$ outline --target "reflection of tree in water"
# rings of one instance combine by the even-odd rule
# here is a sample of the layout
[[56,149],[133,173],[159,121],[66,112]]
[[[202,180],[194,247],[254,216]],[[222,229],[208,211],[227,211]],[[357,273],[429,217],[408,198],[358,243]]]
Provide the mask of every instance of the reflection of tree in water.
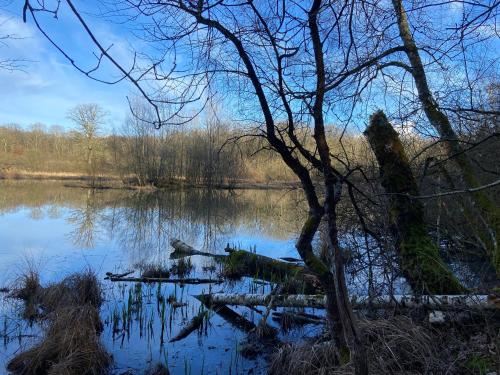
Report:
[[268,192],[241,192],[237,194],[227,191],[196,189],[160,191],[152,193],[139,193],[129,196],[120,202],[120,206],[110,210],[106,217],[107,229],[116,236],[121,246],[129,251],[133,259],[137,261],[145,259],[151,260],[155,257],[164,257],[170,250],[169,241],[173,238],[181,238],[186,242],[208,251],[220,251],[226,244],[234,240],[231,236],[240,225],[252,230],[258,235],[265,229],[267,235],[280,238],[288,238],[294,229],[289,226],[279,227],[297,215],[289,215],[293,202],[283,200],[280,206],[273,206]]
[[92,188],[87,191],[86,199],[81,208],[72,209],[67,221],[72,224],[74,227],[69,235],[75,245],[79,247],[90,248],[94,247],[94,241],[101,231],[102,213],[102,206],[98,204],[99,202],[96,192]]
[[22,182],[3,182],[0,191],[0,214],[14,212],[22,207],[30,209],[34,218],[44,218],[46,214],[51,218],[57,218],[69,211],[67,222],[73,227],[68,235],[76,246],[87,248],[93,247],[98,239],[112,240],[138,260],[158,255],[167,255],[170,248],[169,242],[172,237],[180,238],[194,246],[210,251],[221,251],[228,242],[232,243],[236,240],[231,234],[240,232],[257,237],[265,236],[285,241],[297,233],[300,226],[301,216],[296,209],[301,203],[295,198],[300,195],[295,192],[252,190],[229,191],[198,189],[174,190],[165,190],[153,192],[134,192],[123,190],[93,190],[74,188],[66,188],[62,183],[46,182]]
[[117,236],[121,246],[130,251],[133,259],[137,260],[164,255],[169,251],[170,247],[169,243],[171,238],[178,237],[207,249],[215,249],[218,243],[217,239],[222,237],[232,229],[235,221],[234,216],[246,209],[235,201],[233,196],[223,192],[210,192],[201,190],[173,191],[164,191],[145,194],[139,193],[125,199],[122,206],[113,210],[107,217],[108,228]]

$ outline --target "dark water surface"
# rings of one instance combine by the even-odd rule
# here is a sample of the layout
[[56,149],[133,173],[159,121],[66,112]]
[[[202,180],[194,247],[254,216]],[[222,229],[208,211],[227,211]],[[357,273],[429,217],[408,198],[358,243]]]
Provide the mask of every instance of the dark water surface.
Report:
[[[222,253],[227,243],[274,257],[298,257],[293,244],[305,214],[299,192],[249,190],[236,192],[222,191],[209,192],[199,189],[179,191],[144,192],[117,190],[92,190],[66,187],[60,182],[1,181],[0,186],[0,287],[10,285],[29,267],[34,267],[40,274],[42,284],[59,281],[67,275],[90,268],[102,279],[107,271],[117,272],[138,269],[140,263],[163,263],[169,266],[170,240],[176,237],[201,250]],[[167,343],[200,308],[200,303],[191,296],[208,291],[209,285],[158,285],[143,285],[140,289],[133,283],[113,283],[103,280],[106,301],[100,313],[106,326],[101,339],[114,358],[114,373],[120,374],[128,370],[141,375],[148,366],[166,362],[172,374],[212,374],[261,373],[265,371],[265,361],[261,358],[253,359],[243,358],[238,349],[246,335],[216,315],[212,315],[203,335],[193,333],[183,341]],[[16,303],[1,293],[0,298],[0,336],[2,340],[0,354],[0,373],[4,373],[6,362],[17,352],[30,345],[40,337],[38,326],[31,327],[19,317]],[[238,292],[265,292],[264,287],[248,279],[236,283],[215,285],[213,291]],[[190,277],[217,277],[218,270],[211,270],[212,260],[206,257],[191,257],[195,268]],[[159,293],[165,298],[173,294],[178,301],[187,302],[187,307],[173,309],[167,304],[163,311],[157,297]],[[284,340],[311,335],[318,328],[305,327],[280,336]],[[134,301],[129,329],[122,329],[121,317],[131,309],[130,300]],[[249,319],[258,322],[260,316],[250,309],[234,308]],[[163,345],[160,340],[162,319],[165,327]],[[140,293],[142,302],[140,309],[135,303]]]

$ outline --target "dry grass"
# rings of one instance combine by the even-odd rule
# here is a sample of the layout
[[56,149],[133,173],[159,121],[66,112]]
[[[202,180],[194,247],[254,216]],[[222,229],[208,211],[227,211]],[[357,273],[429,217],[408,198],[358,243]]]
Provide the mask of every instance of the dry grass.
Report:
[[99,335],[102,330],[102,325],[99,315],[99,308],[102,302],[100,283],[92,272],[86,272],[69,276],[59,283],[43,288],[38,284],[38,276],[31,272],[24,277],[23,285],[14,295],[25,300],[26,310],[41,311],[36,317],[40,318],[45,332],[43,340],[30,349],[19,354],[8,363],[8,370],[21,375],[59,374],[64,375],[74,374],[93,375],[105,374],[112,360],[99,341]]
[[170,273],[177,276],[181,278],[188,276],[193,270],[194,269],[194,265],[193,265],[190,257],[184,257],[186,258],[181,258],[172,264],[171,268],[170,269]]
[[50,322],[44,338],[39,344],[13,358],[8,364],[8,370],[18,374],[28,375],[43,374],[81,374],[96,375],[105,373],[111,361],[110,357],[100,343],[98,334],[102,328],[97,310],[91,305],[76,306],[61,308],[51,313]]
[[[18,169],[5,169],[0,171],[0,179],[23,179],[46,180],[81,180],[85,181],[93,179],[93,177],[86,174],[69,172],[60,172],[38,171],[33,171]],[[120,180],[120,176],[110,175],[104,176],[98,176],[97,178],[101,180]]]
[[[364,321],[360,322],[360,327],[364,333],[369,365],[371,374],[483,374],[496,369],[500,364],[498,360],[498,347],[493,343],[500,338],[497,324],[487,329],[483,322],[474,327],[467,327],[468,334],[464,334],[464,327],[453,326],[436,328],[418,323],[406,317],[399,317],[388,320]],[[286,344],[275,353],[270,362],[269,374],[276,375],[284,374],[289,375],[309,374],[314,375],[337,374],[353,374],[352,365],[339,366],[335,346],[329,341],[309,345]]]
[[16,284],[23,286],[13,290],[11,294],[12,297],[21,299],[25,301],[24,308],[22,315],[25,319],[29,319],[31,320],[37,317],[38,313],[37,309],[39,300],[40,293],[42,289],[40,285],[38,273],[31,269],[23,275],[22,275],[20,279]]
[[435,344],[435,333],[425,327],[418,325],[410,319],[405,317],[400,317],[392,320],[380,320],[368,322],[363,322],[361,327],[364,331],[368,347],[367,348],[370,359],[371,368],[374,373],[386,374],[387,373],[405,373],[409,374],[413,373],[418,374],[435,372],[440,373],[446,365],[440,359],[445,359],[443,355]]
[[141,273],[141,277],[152,278],[169,278],[170,276],[170,272],[167,267],[161,264],[144,264],[146,265],[141,265],[142,270]]
[[336,351],[334,345],[330,342],[325,342],[312,345],[308,345],[286,344],[282,347],[274,354],[269,367],[269,374],[274,375],[288,374],[290,375],[309,374],[324,375],[329,374],[338,367]]

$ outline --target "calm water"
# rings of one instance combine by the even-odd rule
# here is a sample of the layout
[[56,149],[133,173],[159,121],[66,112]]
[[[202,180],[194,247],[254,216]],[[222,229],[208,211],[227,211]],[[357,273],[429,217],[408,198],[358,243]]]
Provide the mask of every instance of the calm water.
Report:
[[[251,359],[242,356],[239,350],[247,335],[217,315],[211,315],[207,329],[200,335],[195,332],[181,341],[168,343],[200,309],[200,303],[192,296],[209,291],[210,285],[142,285],[140,289],[133,283],[114,283],[103,280],[107,271],[116,273],[133,270],[140,274],[139,265],[146,263],[172,265],[170,239],[178,238],[198,249],[221,254],[226,244],[274,257],[297,257],[294,242],[306,214],[300,192],[250,190],[233,192],[225,191],[208,192],[201,189],[178,191],[143,192],[120,190],[98,190],[64,187],[63,183],[48,182],[0,181],[0,286],[11,286],[19,276],[30,267],[38,270],[43,284],[59,281],[69,274],[91,268],[103,282],[105,301],[100,314],[106,327],[100,338],[114,358],[113,374],[143,374],[145,369],[158,363],[167,363],[172,374],[265,374],[266,361],[262,357]],[[407,288],[403,279],[391,277],[392,255],[371,253],[372,268],[365,266],[368,255],[363,238],[352,231],[348,217],[341,220],[341,242],[346,249],[357,250],[360,260],[347,265],[348,287],[352,294],[367,295],[369,274],[376,291],[386,292],[403,293]],[[5,372],[5,365],[15,353],[40,339],[39,327],[30,325],[19,317],[19,304],[0,292],[0,374]],[[213,292],[268,293],[270,287],[255,283],[250,277],[240,281],[211,286]],[[191,260],[195,267],[190,276],[216,278],[218,271],[210,257],[193,256]],[[320,326],[307,326],[278,334],[282,341],[294,341],[319,333]],[[452,267],[467,286],[479,285],[483,272],[472,272],[468,269],[452,263]],[[185,307],[173,309],[167,303],[163,319],[158,297],[176,296],[177,301],[187,303]],[[261,316],[252,309],[233,307],[236,312],[257,323]],[[139,295],[143,303],[133,306],[131,323],[123,329],[123,314],[128,311],[131,301],[136,301]],[[164,344],[161,340],[162,319],[164,323]],[[349,211],[340,209],[340,216]]]
[[[36,268],[40,273],[42,284],[60,280],[71,273],[91,268],[102,279],[107,271],[117,272],[137,269],[140,263],[167,263],[171,249],[169,243],[172,238],[179,238],[197,248],[213,252],[222,252],[227,243],[275,257],[286,256],[297,257],[293,242],[304,214],[298,192],[266,191],[209,192],[201,190],[169,191],[150,193],[115,190],[92,191],[85,189],[64,187],[63,183],[45,182],[0,182],[0,287],[10,285],[28,266]],[[120,374],[128,370],[141,375],[150,364],[167,363],[171,372],[177,374],[192,374],[263,373],[265,364],[263,359],[246,359],[239,354],[238,346],[247,336],[216,315],[211,316],[206,333],[200,336],[195,332],[182,341],[167,343],[200,308],[200,303],[191,296],[208,290],[208,285],[162,285],[159,291],[157,285],[142,286],[143,308],[134,312],[130,330],[113,330],[113,316],[120,316],[127,307],[130,294],[137,295],[136,285],[129,283],[113,283],[102,280],[106,298],[101,313],[105,326],[101,339],[114,358],[114,373]],[[0,374],[5,368],[5,364],[13,354],[31,344],[40,337],[38,326],[29,327],[19,316],[14,302],[0,293],[0,326],[3,344],[0,354]],[[165,344],[160,343],[161,321],[157,293],[164,296],[175,295],[178,301],[187,302],[187,306],[173,310],[167,306]],[[213,291],[264,292],[265,287],[254,284],[251,279],[236,283],[213,286]],[[213,261],[206,257],[191,257],[195,268],[191,276],[216,277],[217,271],[206,271]],[[299,330],[280,335],[283,340],[315,333],[316,328],[307,326]],[[250,320],[258,321],[260,316],[250,309],[234,308]]]

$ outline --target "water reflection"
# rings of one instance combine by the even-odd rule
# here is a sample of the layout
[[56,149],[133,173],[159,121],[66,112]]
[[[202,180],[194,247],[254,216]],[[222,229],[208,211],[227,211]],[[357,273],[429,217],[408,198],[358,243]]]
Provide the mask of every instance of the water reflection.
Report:
[[[50,182],[2,181],[0,185],[0,288],[4,283],[14,263],[22,261],[24,251],[28,249],[47,259],[40,268],[42,282],[59,281],[63,276],[91,267],[102,278],[107,271],[138,270],[137,264],[164,262],[169,258],[171,238],[178,238],[204,251],[221,252],[227,243],[275,257],[297,256],[294,243],[306,214],[301,192],[265,191],[209,191],[201,189],[153,191],[97,190],[64,187],[62,183]],[[102,340],[115,357],[117,374],[130,369],[143,370],[145,361],[168,361],[175,373],[185,373],[188,366],[195,374],[203,371],[203,364],[221,374],[236,369],[251,369],[256,363],[239,357],[237,345],[246,336],[217,316],[212,316],[206,337],[191,336],[175,345],[162,342],[160,332],[168,321],[167,337],[172,337],[200,308],[200,302],[191,296],[207,292],[208,285],[187,285],[182,288],[172,284],[136,286],[132,283],[112,283],[105,284],[106,301],[100,313],[106,326]],[[393,252],[377,252],[377,244],[364,238],[349,215],[348,208],[341,208],[341,243],[351,261],[346,265],[350,293],[364,295],[373,290],[381,293],[400,292],[394,288],[403,283],[394,269],[397,267]],[[248,293],[261,292],[270,285],[262,286],[249,278],[238,284],[217,285],[217,291]],[[0,309],[0,326],[7,325],[10,332],[30,333],[21,320],[3,312],[3,305]],[[192,260],[195,266],[194,277],[216,277],[216,269],[205,267],[211,262],[211,258],[196,256]],[[20,346],[14,340],[5,343],[0,356],[0,369]],[[162,312],[160,308],[171,296],[187,306]],[[254,310],[235,308],[237,312],[255,323],[259,318]],[[305,330],[286,333],[300,337],[314,334]],[[145,302],[140,309],[132,308],[138,299]],[[200,352],[204,360],[200,363]]]
[[[240,245],[257,245],[257,250],[269,250],[265,242],[270,239],[292,245],[286,249],[275,247],[279,254],[293,252],[293,238],[299,230],[303,217],[300,210],[302,197],[298,192],[268,191],[210,191],[202,189],[172,190],[149,192],[114,190],[94,190],[75,188],[66,188],[63,184],[54,182],[39,182],[11,181],[1,183],[0,200],[0,214],[13,213],[21,209],[28,209],[30,218],[39,221],[63,218],[68,225],[67,235],[75,247],[91,249],[99,242],[111,240],[117,244],[135,261],[158,256],[168,250],[170,238],[181,238],[186,242],[208,251],[222,250],[228,242]],[[276,244],[268,243],[271,248]]]
[[[66,275],[91,267],[102,277],[106,271],[137,269],[136,263],[163,261],[169,258],[171,238],[175,237],[206,251],[219,252],[229,243],[248,248],[256,245],[257,250],[273,256],[295,256],[294,239],[302,222],[300,196],[297,192],[259,191],[207,191],[200,189],[147,192],[116,190],[91,190],[76,188],[66,188],[58,182],[0,182],[0,273],[4,274],[16,262],[22,263],[23,251],[37,248],[37,254],[45,259],[40,268],[42,283],[58,281]],[[106,326],[102,339],[115,358],[116,374],[132,369],[140,374],[148,362],[168,361],[174,373],[185,373],[187,367],[194,373],[225,373],[254,368],[259,360],[243,360],[238,353],[238,343],[245,338],[245,332],[235,332],[234,328],[218,316],[212,316],[206,337],[200,338],[195,334],[175,344],[162,343],[160,337],[163,319],[156,296],[160,293],[163,302],[173,295],[179,302],[186,303],[186,307],[166,311],[168,326],[167,338],[172,337],[200,308],[199,302],[190,296],[206,291],[207,285],[178,287],[177,285],[146,286],[138,293],[136,285],[105,282],[106,303],[100,311]],[[130,308],[129,295],[140,296],[144,304],[131,321],[127,320],[127,332],[116,332],[116,324],[124,325],[123,312]],[[12,319],[16,311],[7,306],[0,316],[0,324],[7,324],[9,331],[27,332],[21,320]],[[4,368],[6,362],[21,346],[30,345],[26,339],[21,343],[13,340],[6,343],[0,356],[0,368]],[[205,257],[194,257],[194,276],[217,271],[205,267],[211,260]],[[241,284],[224,286],[228,291],[255,292],[255,287],[249,279]],[[251,320],[260,318],[253,312],[240,308],[239,312]],[[9,283],[0,275],[0,285]],[[201,354],[204,358],[204,365],[198,360]],[[212,279],[216,274],[208,274]]]

